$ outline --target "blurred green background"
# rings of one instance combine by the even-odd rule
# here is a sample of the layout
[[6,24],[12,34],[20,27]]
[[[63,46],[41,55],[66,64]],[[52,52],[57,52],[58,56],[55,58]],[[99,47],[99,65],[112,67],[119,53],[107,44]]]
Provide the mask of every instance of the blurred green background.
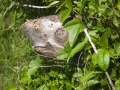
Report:
[[[20,77],[20,76],[27,68],[27,66],[31,59],[33,59],[37,57],[34,51],[31,46],[33,46],[32,45],[29,41],[25,36],[23,32],[22,31],[21,25],[25,23],[28,19],[39,18],[39,17],[49,15],[54,13],[55,12],[55,8],[45,9],[38,9],[27,7],[23,7],[24,4],[27,4],[40,6],[44,6],[49,4],[49,1],[51,2],[52,0],[47,0],[47,3],[46,0],[15,0],[17,1],[9,0],[0,0],[0,90],[4,90],[7,86],[10,86],[19,85]],[[22,69],[23,65],[25,67],[26,65],[26,68]]]

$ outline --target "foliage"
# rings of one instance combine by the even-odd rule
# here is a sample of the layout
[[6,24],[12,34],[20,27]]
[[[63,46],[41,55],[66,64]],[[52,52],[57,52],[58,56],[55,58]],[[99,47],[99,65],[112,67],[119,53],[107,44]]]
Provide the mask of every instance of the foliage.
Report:
[[[0,27],[1,31],[0,32],[1,39],[0,40],[2,42],[0,45],[3,48],[0,48],[1,52],[0,53],[1,57],[0,58],[0,64],[1,68],[0,73],[1,78],[4,77],[3,81],[4,81],[2,89],[7,86],[9,86],[4,90],[16,90],[14,89],[27,90],[72,90],[112,90],[110,83],[107,79],[105,72],[108,72],[116,90],[120,90],[120,63],[119,59],[120,53],[119,31],[120,25],[119,21],[120,21],[120,0],[44,0],[40,1],[26,0],[16,1],[15,4],[13,0],[4,1],[0,0],[1,4],[0,9],[1,10],[0,17],[1,26]],[[20,25],[27,19],[32,18],[36,18],[54,13],[54,12],[62,14],[61,20],[59,21],[63,22],[67,19],[70,14],[75,18],[64,25],[64,29],[70,32],[69,38],[69,42],[68,42],[63,50],[59,51],[57,57],[61,59],[65,57],[66,61],[55,61],[51,59],[47,58],[43,58],[36,55],[32,48],[27,48],[31,46],[31,45],[20,30],[21,30]],[[41,6],[42,5],[48,5],[49,9],[37,9],[26,7],[22,7],[22,5],[27,3]],[[85,33],[84,32],[84,28],[87,28],[89,34],[98,51],[98,54],[95,53]],[[49,7],[55,4],[59,4],[55,8]],[[12,75],[12,79],[10,80],[9,79]],[[9,83],[5,82],[10,81]],[[14,79],[17,78],[17,80]]]

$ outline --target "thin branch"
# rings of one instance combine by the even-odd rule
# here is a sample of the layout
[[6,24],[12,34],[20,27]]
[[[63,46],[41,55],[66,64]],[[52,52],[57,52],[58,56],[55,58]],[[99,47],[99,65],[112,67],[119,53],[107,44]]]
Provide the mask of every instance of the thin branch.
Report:
[[92,46],[94,51],[95,51],[96,54],[98,54],[98,52],[95,46],[90,37],[90,36],[87,31],[87,28],[85,28],[84,31],[89,41]]
[[110,85],[111,85],[112,89],[113,90],[115,90],[115,88],[111,79],[107,71],[105,71],[105,74],[108,80]]
[[46,6],[37,6],[25,4],[22,6],[27,7],[38,8],[49,8]]
[[[40,9],[45,8],[49,8],[49,6],[38,6],[26,4],[22,5],[25,7],[37,8]],[[62,3],[57,3],[55,4],[50,6],[50,7],[54,7],[60,5]]]
[[[84,31],[89,41],[92,46],[95,53],[98,54],[98,52],[95,46],[90,37],[89,33],[87,32],[87,28],[85,28]],[[108,72],[106,71],[105,70],[105,74],[108,80],[110,85],[111,85],[112,89],[113,90],[115,90],[115,88],[111,79]]]

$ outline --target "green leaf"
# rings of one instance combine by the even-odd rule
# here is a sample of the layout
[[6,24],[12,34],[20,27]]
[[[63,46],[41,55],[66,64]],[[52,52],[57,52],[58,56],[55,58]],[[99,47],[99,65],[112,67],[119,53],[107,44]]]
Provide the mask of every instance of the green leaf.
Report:
[[118,17],[120,17],[120,12],[114,9],[114,14]]
[[72,48],[73,47],[71,47],[69,42],[67,42],[65,48],[65,49],[69,54],[71,52]]
[[52,71],[52,69],[49,73],[50,76],[53,77],[58,77],[59,76],[58,72]]
[[92,62],[94,65],[95,66],[98,62],[98,56],[95,52],[92,56]]
[[94,29],[101,31],[99,32],[104,32],[105,30],[103,24],[101,22],[97,21],[97,25],[93,27],[95,28]]
[[39,67],[35,66],[31,68],[28,70],[28,77],[31,78],[31,75],[34,75],[38,68]]
[[111,75],[110,74],[111,78],[113,77],[116,77],[116,68],[114,68],[116,67],[112,68]]
[[118,10],[120,10],[120,3],[118,3],[117,6]]
[[116,43],[114,43],[114,48],[116,56],[119,56],[120,54],[120,43],[118,42]]
[[115,84],[115,90],[120,90],[120,79],[116,81]]
[[55,12],[56,14],[65,4],[65,2],[63,2],[57,9]]
[[84,38],[86,39],[82,42],[78,43],[75,47],[76,48],[73,48],[70,54],[70,57],[72,57],[78,52],[83,49],[87,42],[87,38]]
[[71,47],[73,47],[74,44],[79,34],[79,33],[83,31],[85,27],[84,26],[82,23],[82,21],[81,23],[79,19],[75,19],[71,21],[70,21],[64,25],[64,30],[69,30],[69,42]]
[[89,80],[88,82],[87,80],[86,86],[89,87],[94,85],[100,82],[96,80]]
[[120,79],[116,81],[115,84],[119,84],[120,86]]
[[108,46],[108,35],[107,37],[106,33],[103,33],[100,39],[100,44],[101,48],[107,48]]
[[109,53],[110,57],[114,57],[115,53],[115,51],[112,47],[110,50],[109,48]]
[[113,19],[113,24],[117,27],[119,27],[119,22],[117,18],[115,16]]
[[72,4],[71,0],[65,0],[67,8],[68,7],[71,11],[72,9]]
[[68,57],[68,53],[63,49],[64,50],[60,50],[57,54],[57,58],[60,59],[64,59]]
[[92,72],[86,73],[84,76],[83,75],[80,79],[82,83],[86,82],[93,77],[94,77],[95,72],[94,71],[90,71]]
[[54,1],[48,5],[47,8],[49,8],[54,5],[60,2],[61,1]]
[[40,85],[40,87],[36,90],[49,90],[49,88],[44,84],[45,85]]
[[61,23],[65,21],[67,19],[71,12],[71,10],[67,8],[63,9],[65,10],[61,10],[61,16],[62,14],[60,21]]
[[30,69],[28,71],[28,77],[30,78],[31,75],[34,75],[38,68],[40,67],[41,63],[41,59],[38,57],[36,57],[36,60],[32,60],[29,65]]
[[42,60],[38,57],[37,56],[36,60],[32,60],[29,65],[29,67],[31,67],[38,66],[38,67],[42,64],[40,64]]
[[105,70],[104,71],[108,68],[110,59],[109,54],[109,52],[107,50],[103,49],[99,49],[98,52],[98,65],[99,65],[101,69]]
[[82,9],[83,10],[85,5],[87,1],[85,0],[80,0],[77,2],[77,6],[80,13],[82,13]]

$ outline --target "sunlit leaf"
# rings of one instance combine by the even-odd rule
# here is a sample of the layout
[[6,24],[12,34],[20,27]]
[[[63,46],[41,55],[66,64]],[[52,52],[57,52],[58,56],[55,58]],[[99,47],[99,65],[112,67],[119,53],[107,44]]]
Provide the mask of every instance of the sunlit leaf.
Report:
[[95,52],[92,56],[92,62],[94,65],[95,66],[98,62],[98,56]]
[[30,79],[31,75],[34,75],[38,68],[39,67],[35,66],[31,68],[28,70],[28,76]]
[[118,3],[117,6],[118,10],[120,10],[120,3]]
[[115,84],[115,90],[120,90],[120,79],[116,81]]
[[68,57],[68,53],[63,49],[64,50],[60,50],[57,54],[57,58],[60,59],[64,59]]
[[73,48],[70,54],[70,57],[72,57],[78,52],[84,48],[84,47],[87,43],[87,38],[84,38],[86,39],[82,42],[78,43],[75,47],[76,48]]
[[45,85],[40,85],[40,87],[36,90],[49,90],[49,88],[44,84]]
[[63,9],[65,10],[61,10],[61,16],[62,14],[60,21],[60,22],[64,22],[68,17],[70,14],[71,10],[67,8]]
[[87,87],[92,86],[100,82],[96,80],[89,80],[86,84]]
[[32,60],[29,65],[29,67],[39,66],[37,67],[39,67],[42,60],[38,57],[37,56],[36,60]]
[[114,47],[115,53],[118,57],[120,54],[120,43],[119,42],[115,42],[117,43],[114,43]]
[[80,32],[82,32],[84,30],[84,26],[80,21],[79,19],[75,19],[71,21],[69,21],[69,22],[65,24],[64,29],[69,31],[70,32],[69,35],[69,42],[71,47],[73,47],[74,44]]
[[103,49],[99,49],[98,52],[98,65],[99,65],[101,69],[106,70],[108,68],[110,60],[109,53],[107,50]]
[[118,17],[120,17],[120,12],[119,11],[114,9],[114,14]]
[[117,27],[119,27],[119,22],[117,18],[115,16],[113,19],[113,24]]
[[72,9],[72,4],[71,0],[65,0],[67,6],[71,11]]
[[108,46],[108,35],[107,37],[106,33],[103,33],[100,39],[100,44],[101,48],[107,48]]
[[95,76],[94,73],[96,72],[92,71],[85,74],[85,75],[80,78],[81,82],[86,82],[90,79]]

